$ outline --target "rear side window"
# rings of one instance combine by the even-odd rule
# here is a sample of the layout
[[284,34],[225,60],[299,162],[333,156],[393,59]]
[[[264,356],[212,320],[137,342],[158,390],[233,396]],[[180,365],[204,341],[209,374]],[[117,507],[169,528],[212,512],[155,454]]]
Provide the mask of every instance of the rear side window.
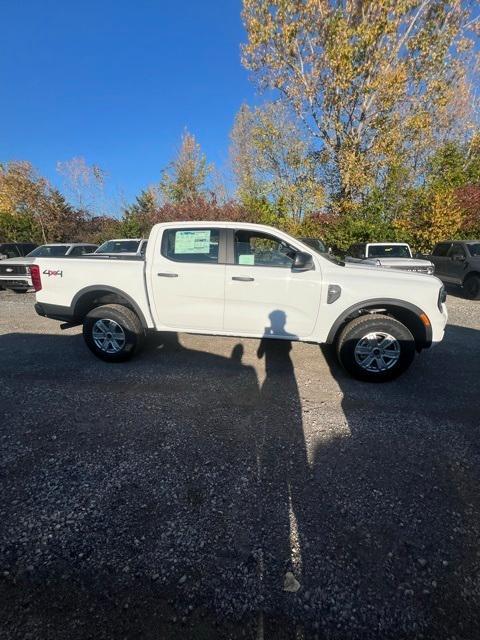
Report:
[[81,246],[73,247],[69,255],[72,256],[79,256],[88,254],[92,253],[95,249],[95,247],[89,246],[85,246]]
[[433,253],[432,254],[432,255],[440,257],[446,257],[452,243],[440,243],[435,246]]
[[200,263],[209,263],[214,264],[219,262],[219,230],[214,228],[196,228],[187,229],[183,228],[181,229],[169,229],[164,232],[162,242],[162,255],[171,260],[179,262]]
[[411,256],[410,251],[407,245],[379,245],[375,246],[369,246],[369,257],[376,258],[386,258],[390,257],[395,258],[410,258]]

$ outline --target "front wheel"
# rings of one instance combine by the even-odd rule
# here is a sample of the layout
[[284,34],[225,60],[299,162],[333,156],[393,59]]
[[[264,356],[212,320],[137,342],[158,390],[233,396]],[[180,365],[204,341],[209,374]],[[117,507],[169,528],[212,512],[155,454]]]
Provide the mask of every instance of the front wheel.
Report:
[[109,304],[92,309],[85,318],[83,324],[83,335],[88,348],[100,359],[110,362],[119,362],[127,360],[140,350],[143,344],[145,333],[140,320],[134,311],[122,305],[116,304]]
[[469,299],[476,300],[480,299],[480,276],[476,275],[467,276],[463,285],[464,292]]
[[377,314],[358,317],[346,325],[339,336],[337,343],[337,356],[342,366],[355,378],[367,381],[380,382],[394,379],[406,370],[413,361],[415,354],[415,340],[408,328],[400,322],[388,316]]

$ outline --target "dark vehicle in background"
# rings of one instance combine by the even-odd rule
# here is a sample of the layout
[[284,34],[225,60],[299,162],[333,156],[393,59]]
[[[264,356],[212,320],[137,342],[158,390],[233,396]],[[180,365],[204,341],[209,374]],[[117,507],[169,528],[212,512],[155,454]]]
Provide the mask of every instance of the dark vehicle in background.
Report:
[[475,300],[480,300],[480,240],[472,240],[470,241],[446,241],[437,243],[432,252],[428,257],[435,265],[435,275],[445,283],[462,287],[466,297]]
[[14,257],[0,261],[0,289],[4,288],[12,290],[18,293],[24,293],[33,286],[29,270],[29,266],[34,263],[36,257],[78,257],[89,254],[94,252],[98,245],[87,243],[53,243],[39,246],[35,248],[23,257]]
[[39,245],[32,243],[0,243],[0,260],[8,259],[12,258],[23,257],[27,255]]
[[345,261],[351,263],[356,263],[384,268],[421,273],[432,275],[435,269],[434,265],[430,260],[423,258],[414,258],[410,247],[407,243],[391,242],[358,243],[351,246],[346,253]]
[[320,253],[328,253],[328,249],[322,240],[318,238],[306,237],[300,237],[299,240],[316,251]]

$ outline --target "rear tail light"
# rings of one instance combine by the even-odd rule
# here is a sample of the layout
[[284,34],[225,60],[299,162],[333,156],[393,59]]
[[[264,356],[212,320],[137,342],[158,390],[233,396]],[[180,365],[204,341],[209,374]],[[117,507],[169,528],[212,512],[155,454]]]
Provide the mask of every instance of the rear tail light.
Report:
[[32,265],[29,267],[32,280],[32,284],[36,292],[40,291],[42,288],[42,284],[41,280],[40,269],[38,265]]

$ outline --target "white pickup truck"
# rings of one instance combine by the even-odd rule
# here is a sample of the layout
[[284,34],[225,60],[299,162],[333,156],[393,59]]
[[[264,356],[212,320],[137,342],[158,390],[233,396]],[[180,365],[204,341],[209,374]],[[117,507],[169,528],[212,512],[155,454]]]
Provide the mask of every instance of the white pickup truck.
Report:
[[151,232],[145,257],[121,257],[107,262],[92,255],[77,259],[39,258],[31,268],[32,279],[36,292],[38,314],[73,325],[83,323],[83,334],[87,345],[96,356],[111,362],[126,360],[140,349],[146,333],[150,330],[289,340],[334,344],[341,364],[355,377],[366,380],[381,381],[396,377],[412,363],[415,353],[442,340],[447,319],[445,289],[436,277],[341,263],[327,254],[319,254],[299,240],[269,226],[223,222],[180,222],[155,225]]
[[410,247],[407,243],[391,242],[383,242],[381,243],[361,243],[353,245],[347,250],[345,260],[348,262],[355,262],[363,264],[370,264],[379,267],[428,274],[433,274],[435,270],[435,266],[430,260],[414,258]]

